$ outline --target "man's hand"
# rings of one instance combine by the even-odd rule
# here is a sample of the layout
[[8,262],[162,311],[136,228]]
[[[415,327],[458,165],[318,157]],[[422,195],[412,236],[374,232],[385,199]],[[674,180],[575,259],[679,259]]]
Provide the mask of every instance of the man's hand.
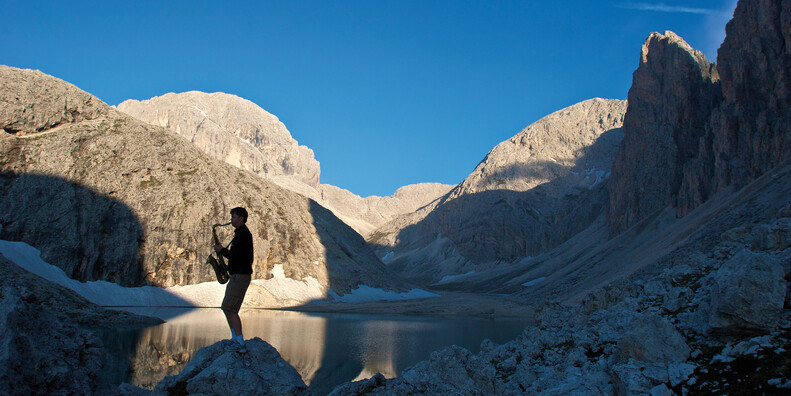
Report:
[[220,244],[215,244],[214,247],[215,252],[219,252],[218,253],[223,249],[223,246]]

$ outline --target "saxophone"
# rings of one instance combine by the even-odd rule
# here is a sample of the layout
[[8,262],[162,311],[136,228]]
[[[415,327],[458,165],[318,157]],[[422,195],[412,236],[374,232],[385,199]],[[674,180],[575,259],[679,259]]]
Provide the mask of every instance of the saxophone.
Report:
[[[225,262],[224,258],[221,253],[216,253],[217,257],[216,259],[213,253],[210,253],[206,260],[206,263],[212,266],[216,275],[217,279],[220,284],[224,284],[228,282],[230,276],[228,273],[227,266]],[[230,222],[223,224],[216,224],[212,226],[212,232],[213,242],[212,247],[215,245],[220,243],[216,231],[216,227],[230,225]]]

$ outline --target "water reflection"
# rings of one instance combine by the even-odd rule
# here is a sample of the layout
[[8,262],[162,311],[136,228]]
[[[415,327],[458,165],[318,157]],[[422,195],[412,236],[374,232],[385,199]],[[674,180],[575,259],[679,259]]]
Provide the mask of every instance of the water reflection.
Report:
[[[259,337],[274,346],[285,360],[295,367],[305,381],[316,394],[326,394],[338,384],[369,377],[378,372],[389,378],[397,376],[403,369],[429,357],[431,352],[455,343],[477,353],[481,340],[488,338],[500,344],[516,337],[527,324],[523,321],[507,320],[451,319],[335,314],[308,314],[296,312],[263,310],[243,310],[241,314],[246,338]],[[117,384],[123,381],[149,389],[166,376],[178,374],[199,348],[229,338],[230,334],[224,317],[220,309],[142,308],[127,308],[136,313],[167,318],[167,323],[140,330],[122,330],[106,332],[103,338],[112,355],[105,376]]]

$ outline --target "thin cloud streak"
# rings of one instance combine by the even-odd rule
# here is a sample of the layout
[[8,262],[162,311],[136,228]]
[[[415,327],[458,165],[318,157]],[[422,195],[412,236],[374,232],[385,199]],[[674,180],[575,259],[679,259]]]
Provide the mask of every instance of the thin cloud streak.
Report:
[[715,13],[716,10],[678,6],[673,6],[662,3],[655,4],[645,3],[638,3],[634,4],[625,5],[622,7],[626,8],[644,11],[653,11],[673,13],[688,13],[704,15]]

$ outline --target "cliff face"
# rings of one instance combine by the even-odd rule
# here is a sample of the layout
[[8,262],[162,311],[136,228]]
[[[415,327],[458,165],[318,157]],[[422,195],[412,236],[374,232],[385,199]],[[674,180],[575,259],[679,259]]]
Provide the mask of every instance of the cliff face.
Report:
[[421,282],[435,282],[446,276],[489,269],[496,263],[536,254],[553,247],[585,228],[598,216],[607,201],[603,182],[608,178],[613,157],[622,136],[620,130],[627,102],[592,98],[549,115],[529,126],[512,138],[496,146],[462,183],[440,199],[414,213],[398,218],[378,229],[368,238],[369,242],[379,245],[378,254],[388,257],[384,261],[396,271]]
[[[210,158],[183,138],[160,127],[149,125],[117,111],[91,97],[89,101],[99,107],[96,117],[80,116],[75,107],[66,107],[74,122],[48,123],[59,127],[47,129],[22,128],[0,133],[0,239],[23,241],[41,250],[44,260],[63,269],[71,277],[81,281],[106,280],[128,286],[151,284],[162,286],[185,285],[214,280],[214,274],[204,260],[211,253],[211,224],[228,222],[231,207],[245,206],[250,214],[248,225],[252,232],[255,248],[254,278],[265,279],[272,276],[275,265],[282,264],[286,276],[300,282],[310,275],[323,286],[342,294],[361,284],[396,289],[403,285],[376,257],[362,238],[328,211],[307,198],[282,188],[256,175]],[[16,100],[44,114],[58,113],[43,104],[48,103],[59,109],[66,103],[85,103],[89,95],[61,81],[37,71],[0,67],[0,101]],[[8,114],[0,123],[4,125],[19,125],[21,120],[43,118],[22,110]],[[231,237],[230,227],[219,228],[220,239],[227,243]],[[23,90],[4,89],[21,86],[17,81],[33,81]],[[59,99],[48,96],[65,92]]]
[[719,84],[716,68],[706,60],[703,54],[693,49],[679,37],[670,31],[664,34],[652,33],[642,47],[640,65],[633,75],[633,84],[628,95],[629,106],[624,119],[624,138],[613,166],[613,175],[609,188],[609,225],[616,234],[640,220],[674,202],[683,178],[683,171],[685,162],[698,156],[698,141],[704,134],[712,109],[719,104]]
[[718,67],[722,82],[722,92],[724,99],[719,109],[713,114],[709,136],[712,148],[714,167],[712,187],[714,191],[730,186],[741,187],[791,157],[791,3],[787,0],[751,0],[740,2],[734,13],[734,18],[726,27],[727,36],[718,52]]
[[791,2],[779,0],[767,1],[739,1],[732,21],[727,24],[727,36],[718,53],[718,64],[714,66],[673,33],[652,34],[645,43],[629,95],[629,106],[624,123],[624,141],[613,166],[608,223],[611,233],[617,234],[668,205],[675,207],[677,215],[682,216],[703,203],[714,193],[730,187],[739,188],[784,162],[791,152],[791,42]]
[[188,139],[199,148],[213,157],[235,166],[266,177],[285,175],[314,187],[318,186],[320,173],[319,164],[314,158],[313,150],[299,145],[279,119],[250,101],[226,93],[207,93],[192,91],[178,94],[172,93],[142,101],[128,100],[118,105],[119,110],[143,121],[166,128]]

